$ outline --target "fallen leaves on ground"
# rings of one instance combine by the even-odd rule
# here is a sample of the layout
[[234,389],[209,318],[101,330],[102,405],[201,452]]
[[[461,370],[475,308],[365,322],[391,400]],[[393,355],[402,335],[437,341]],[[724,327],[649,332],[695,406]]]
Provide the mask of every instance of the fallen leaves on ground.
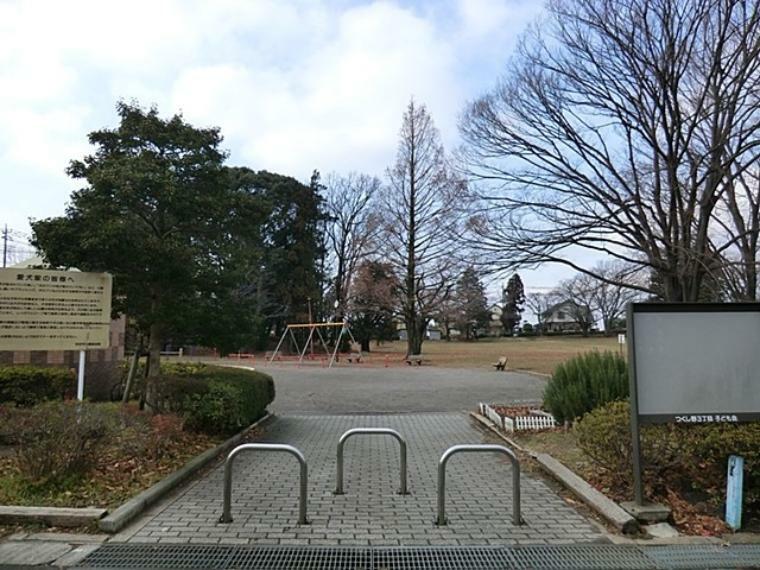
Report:
[[[54,486],[38,487],[28,483],[21,477],[13,454],[0,458],[0,504],[70,507],[94,507],[112,508],[120,504],[178,469],[195,456],[218,444],[224,438],[174,429],[167,429],[167,421],[161,419],[150,422],[154,429],[147,434],[146,441],[134,441],[120,436],[107,444],[97,458],[95,465],[85,476]],[[172,425],[178,425],[175,417]]]

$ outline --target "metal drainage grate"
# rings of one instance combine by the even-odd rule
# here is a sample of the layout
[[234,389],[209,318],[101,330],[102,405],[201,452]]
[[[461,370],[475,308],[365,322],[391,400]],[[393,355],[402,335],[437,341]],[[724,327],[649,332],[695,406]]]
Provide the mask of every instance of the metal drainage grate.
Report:
[[378,547],[373,550],[373,568],[377,570],[404,570],[417,569],[432,570],[437,569],[456,570],[483,569],[504,569],[513,568],[514,564],[506,549],[498,547],[408,547]]
[[636,570],[643,569],[656,570],[655,563],[646,557],[641,550],[635,547],[612,545],[589,544],[583,545],[533,546],[514,547],[510,550],[516,561],[515,567],[520,569],[549,568],[560,570],[573,570],[577,569],[592,570]]
[[179,544],[175,545],[133,544],[105,544],[86,557],[79,566],[104,568],[137,569],[153,568],[164,570],[193,568],[226,569],[228,560],[236,548],[232,546]]
[[749,556],[742,556],[741,546],[727,547],[716,545],[694,545],[692,546],[661,546],[648,548],[646,552],[647,556],[656,562],[658,569],[687,570],[712,570],[716,568],[726,569],[735,568],[745,568],[752,567],[752,560],[756,566],[760,563],[758,556],[760,552],[757,547],[753,547],[754,555],[751,561]]
[[488,546],[432,547],[373,547],[162,545],[130,543],[126,544],[105,544],[84,559],[79,567],[121,569],[150,568],[164,570],[196,569],[233,570],[257,569],[280,570],[437,570],[498,569],[608,570],[612,568],[623,570],[734,569],[760,568],[760,545],[724,547],[716,546],[668,546],[646,547],[600,544],[546,546],[542,545],[507,547]]
[[373,568],[371,561],[371,551],[367,548],[292,547],[262,546],[241,548],[229,559],[227,568],[232,569],[305,570],[321,569],[350,570],[369,570]]

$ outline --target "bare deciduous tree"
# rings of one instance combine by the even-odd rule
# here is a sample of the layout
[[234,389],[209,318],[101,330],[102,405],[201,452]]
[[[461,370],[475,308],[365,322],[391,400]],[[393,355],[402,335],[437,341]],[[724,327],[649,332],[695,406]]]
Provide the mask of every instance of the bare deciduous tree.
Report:
[[337,316],[342,317],[345,313],[347,301],[350,295],[350,286],[357,266],[360,260],[373,252],[380,223],[377,213],[372,208],[381,184],[378,178],[363,174],[351,173],[345,176],[329,175],[326,185],[327,193],[326,205],[329,218],[326,231],[331,260],[334,267],[334,294],[337,305]]
[[732,186],[723,194],[717,218],[725,240],[732,244],[732,248],[727,248],[723,256],[723,269],[722,280],[727,297],[739,301],[753,301],[758,299],[758,285],[760,242],[760,166],[747,169],[740,168],[741,174],[732,181]]
[[525,296],[525,306],[536,315],[539,335],[544,333],[544,322],[545,314],[549,308],[557,303],[561,300],[560,297],[556,291],[552,291],[547,293],[542,293],[538,292],[530,293]]
[[593,310],[594,293],[597,283],[595,279],[587,274],[579,273],[572,278],[561,282],[557,288],[556,295],[564,301],[568,301],[567,310],[570,316],[578,326],[584,337],[588,335],[596,321]]
[[[473,245],[491,254],[492,262],[504,269],[549,262],[562,263],[601,279],[606,278],[567,258],[567,248],[573,246],[641,266],[656,274],[666,301],[695,301],[715,262],[756,229],[740,229],[719,239],[715,208],[750,166],[757,163],[760,147],[760,5],[754,0],[549,0],[547,25],[536,26],[523,40],[505,78],[493,92],[471,104],[460,125],[467,144],[464,154],[470,176],[482,184],[480,207],[472,216]],[[651,292],[645,282],[634,287]]]
[[383,238],[384,256],[393,266],[399,278],[399,300],[407,332],[407,354],[420,354],[427,325],[441,301],[449,295],[460,272],[460,264],[455,254],[454,237],[461,228],[458,214],[466,189],[464,182],[453,174],[447,162],[438,132],[426,107],[411,100],[404,113],[396,162],[388,171],[388,184],[383,193],[382,203],[384,233]]
[[617,261],[609,261],[597,264],[593,269],[594,274],[599,275],[602,279],[595,279],[590,283],[591,289],[590,301],[592,310],[597,312],[603,324],[605,332],[609,334],[614,330],[616,321],[620,319],[624,314],[627,304],[642,298],[642,292],[632,287],[636,285],[642,286],[646,281],[639,267]]

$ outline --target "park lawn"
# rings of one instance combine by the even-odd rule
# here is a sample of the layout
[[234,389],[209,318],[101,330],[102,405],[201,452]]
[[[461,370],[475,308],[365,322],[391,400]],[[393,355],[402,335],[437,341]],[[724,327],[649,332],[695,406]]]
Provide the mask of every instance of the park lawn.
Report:
[[[507,356],[507,368],[511,370],[524,370],[547,374],[551,374],[557,365],[578,354],[595,350],[620,350],[616,337],[594,337],[556,336],[554,337],[519,337],[485,338],[475,341],[425,341],[422,348],[423,355],[434,366],[457,368],[489,368],[502,356]],[[370,361],[379,361],[387,356],[392,360],[402,360],[406,351],[406,343],[401,341],[385,342],[378,347],[374,342],[371,346]]]

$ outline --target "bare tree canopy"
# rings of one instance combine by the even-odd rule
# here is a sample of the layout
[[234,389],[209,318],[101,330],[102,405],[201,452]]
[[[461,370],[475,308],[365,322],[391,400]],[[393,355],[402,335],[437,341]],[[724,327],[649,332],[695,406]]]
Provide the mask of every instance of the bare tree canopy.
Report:
[[466,188],[464,182],[453,174],[446,158],[439,134],[425,106],[412,100],[408,105],[403,117],[396,162],[387,172],[388,183],[382,195],[383,237],[383,257],[391,264],[399,279],[399,301],[406,325],[408,354],[419,354],[427,325],[443,299],[449,295],[460,271],[460,264],[454,254],[454,236],[462,229],[458,213]]
[[732,243],[732,247],[727,249],[724,258],[722,278],[723,289],[727,297],[734,300],[756,300],[758,296],[758,255],[760,248],[760,165],[746,169],[740,168],[741,174],[731,181],[732,187],[725,192],[720,203],[717,217],[720,228],[719,233],[724,241]]
[[562,281],[557,288],[557,295],[563,299],[563,302],[567,302],[565,309],[573,320],[579,327],[583,336],[588,336],[596,321],[593,308],[594,297],[594,293],[597,283],[595,279],[588,274],[580,273],[573,278]]
[[550,307],[561,301],[561,296],[556,290],[546,293],[536,292],[525,295],[525,307],[535,314],[539,334],[543,334],[544,330],[544,322],[545,314]]
[[[757,164],[760,148],[760,15],[757,0],[550,0],[546,25],[535,26],[523,39],[508,72],[496,90],[471,104],[460,124],[466,142],[464,156],[470,176],[479,183],[479,207],[471,218],[472,242],[503,270],[547,262],[562,263],[605,280],[591,269],[568,259],[568,248],[579,248],[645,267],[658,276],[665,300],[696,301],[705,278],[722,272],[727,256],[758,227],[722,231],[726,217],[719,218],[721,201],[729,205],[748,167]],[[738,200],[738,208],[753,207],[752,201]],[[739,256],[738,264],[757,263]],[[651,292],[647,283],[634,286]]]
[[350,294],[349,289],[358,264],[364,258],[372,253],[376,245],[374,241],[377,236],[380,225],[379,217],[373,207],[373,202],[376,198],[381,184],[379,179],[363,174],[351,173],[345,176],[329,175],[326,182],[326,207],[329,218],[326,230],[330,260],[334,273],[334,293],[337,304],[337,316],[343,317]]
[[642,293],[635,286],[641,287],[647,282],[647,278],[638,266],[618,261],[608,261],[597,264],[593,269],[594,274],[599,275],[601,279],[592,279],[591,285],[590,304],[591,309],[597,313],[602,322],[606,334],[610,334],[618,327],[618,323],[624,316],[627,304],[642,299]]

